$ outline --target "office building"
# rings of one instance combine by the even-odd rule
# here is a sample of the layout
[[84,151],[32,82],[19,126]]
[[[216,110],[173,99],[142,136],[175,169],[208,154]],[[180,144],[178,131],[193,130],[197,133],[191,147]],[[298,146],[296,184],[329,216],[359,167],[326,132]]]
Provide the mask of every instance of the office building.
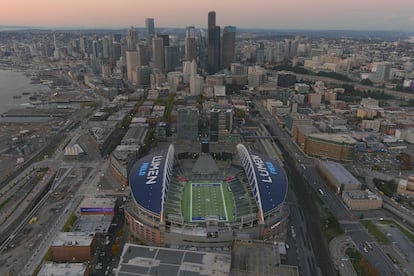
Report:
[[112,57],[112,42],[110,37],[109,36],[105,36],[102,40],[103,52],[103,58],[108,59],[111,57]]
[[389,78],[390,77],[391,65],[389,62],[381,62],[379,63],[374,63],[372,71],[374,72],[373,77],[374,81],[387,81]]
[[136,69],[136,67],[140,65],[139,62],[139,56],[137,51],[126,51],[126,55],[127,73],[127,78],[129,82],[136,82],[136,79],[134,78]]
[[151,68],[147,66],[139,66],[136,68],[137,78],[136,84],[140,86],[149,86],[150,84],[150,82]]
[[56,237],[51,246],[50,249],[52,256],[53,261],[58,262],[64,262],[71,263],[69,262],[79,263],[84,262],[91,261],[93,256],[96,243],[96,237],[93,233],[77,232],[59,232]]
[[140,44],[137,47],[137,49],[139,57],[139,65],[141,66],[145,66],[149,65],[150,55],[150,53],[148,45]]
[[153,67],[154,69],[158,69],[160,72],[164,72],[164,64],[165,60],[164,53],[164,41],[162,37],[154,37],[152,40],[152,45],[153,63]]
[[232,63],[230,66],[230,70],[232,75],[243,75],[245,74],[245,70],[244,65],[243,65],[239,63]]
[[265,60],[265,56],[264,54],[265,48],[264,50],[264,45],[261,41],[258,46],[257,44],[256,51],[256,64],[259,65],[263,65]]
[[249,87],[256,88],[263,84],[265,81],[267,76],[267,72],[266,69],[263,68],[258,66],[249,66],[248,69],[248,83]]
[[146,32],[147,38],[147,42],[150,43],[155,34],[154,18],[146,18],[145,21]]
[[90,267],[91,266],[86,263],[61,263],[47,262],[42,265],[40,271],[35,275],[44,276],[69,275],[88,276],[90,275]]
[[197,73],[197,64],[195,60],[191,61],[187,61],[183,62],[183,79],[184,83],[189,83],[190,79],[190,77],[196,75]]
[[185,59],[188,61],[197,60],[197,49],[196,38],[194,37],[186,37],[185,40]]
[[163,40],[163,46],[165,47],[170,45],[169,39],[170,41],[170,36],[167,34],[157,34],[158,39],[159,38],[162,38]]
[[192,75],[194,76],[190,76],[190,93],[192,96],[196,96],[202,94],[203,89],[203,85],[204,81],[203,77],[198,75]]
[[220,68],[221,54],[220,55],[221,43],[221,33],[220,26],[216,26],[216,14],[213,10],[208,13],[208,53],[207,65],[209,73],[213,73],[217,72]]
[[343,199],[345,204],[352,210],[363,210],[378,209],[382,207],[382,198],[379,196],[373,193],[368,190],[362,191],[364,190],[352,190],[350,191],[343,191],[342,196]]
[[198,109],[194,107],[185,107],[187,108],[182,108],[178,109],[177,130],[178,138],[186,140],[191,140],[193,141],[197,139],[198,135]]
[[197,60],[197,49],[196,34],[194,26],[189,26],[186,28],[185,47],[185,60],[190,61],[190,63],[193,59]]
[[165,73],[172,72],[170,71],[175,71],[175,68],[178,67],[179,61],[179,48],[176,46],[166,46],[165,48],[164,46],[165,68]]
[[214,142],[221,141],[226,138],[230,134],[232,130],[233,120],[233,112],[231,108],[232,107],[221,106],[215,107],[210,111],[210,141]]
[[131,27],[128,31],[127,37],[126,38],[127,46],[127,50],[131,51],[135,51],[136,50],[136,46],[138,42],[138,34],[137,30],[133,27]]
[[235,52],[235,43],[236,31],[236,27],[232,26],[225,26],[223,30],[223,37],[222,58],[222,67],[227,68],[229,68],[232,63],[234,62]]

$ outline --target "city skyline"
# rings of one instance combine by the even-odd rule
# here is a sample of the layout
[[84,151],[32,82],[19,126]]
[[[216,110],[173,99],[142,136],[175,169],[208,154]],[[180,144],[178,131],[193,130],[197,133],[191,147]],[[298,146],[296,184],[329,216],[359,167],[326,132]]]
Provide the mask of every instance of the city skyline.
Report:
[[149,6],[146,1],[121,0],[116,2],[111,0],[95,0],[85,1],[75,0],[71,1],[33,0],[25,1],[20,0],[7,3],[6,7],[0,13],[0,26],[18,26],[56,28],[123,28],[131,26],[145,27],[145,18],[155,18],[155,28],[172,27],[183,28],[191,24],[199,28],[207,28],[206,14],[210,11],[215,11],[217,15],[216,21],[219,26],[233,25],[239,28],[288,29],[332,29],[365,30],[394,30],[409,31],[414,28],[414,17],[411,13],[414,4],[411,0],[379,1],[368,0],[363,2],[355,0],[343,2],[335,2],[323,0],[316,0],[311,2],[304,0],[297,1],[293,4],[289,1],[256,0],[253,6],[239,1],[231,0],[223,2],[202,0],[198,1],[181,0],[172,2],[161,0],[153,0]]

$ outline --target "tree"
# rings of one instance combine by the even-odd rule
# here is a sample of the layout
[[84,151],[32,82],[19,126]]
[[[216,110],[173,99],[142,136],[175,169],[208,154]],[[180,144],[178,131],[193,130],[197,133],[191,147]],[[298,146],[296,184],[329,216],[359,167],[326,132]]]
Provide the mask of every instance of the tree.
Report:
[[373,84],[373,83],[370,79],[366,78],[368,79],[363,79],[359,82],[363,85],[372,86]]

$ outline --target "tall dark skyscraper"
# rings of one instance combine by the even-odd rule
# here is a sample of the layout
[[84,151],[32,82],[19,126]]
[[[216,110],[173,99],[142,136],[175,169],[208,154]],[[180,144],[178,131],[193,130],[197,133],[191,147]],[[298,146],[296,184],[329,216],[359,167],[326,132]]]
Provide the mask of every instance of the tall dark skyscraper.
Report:
[[208,13],[208,57],[207,61],[208,69],[209,73],[213,73],[217,72],[220,68],[221,54],[220,56],[221,42],[221,35],[220,26],[216,26],[216,14],[213,10]]
[[223,28],[223,37],[222,58],[222,67],[227,68],[234,62],[235,50],[235,45],[236,27],[232,26],[227,26]]
[[216,15],[215,11],[210,11],[208,14],[208,29],[209,29],[215,26],[216,24]]
[[166,47],[164,46],[169,46],[169,35],[167,34],[162,34],[158,33],[157,36],[158,38],[162,38],[163,40],[163,46]]
[[146,18],[145,21],[146,32],[147,38],[147,42],[150,43],[155,34],[154,19],[155,18]]
[[176,67],[178,67],[179,59],[179,50],[177,46],[166,46],[165,48],[164,46],[164,51],[165,63],[164,61],[165,67],[165,73],[167,73],[175,70]]
[[152,40],[152,45],[153,63],[153,67],[154,69],[158,69],[161,71],[159,72],[164,72],[165,67],[164,66],[165,59],[164,54],[164,43],[163,38],[159,37],[154,37]]

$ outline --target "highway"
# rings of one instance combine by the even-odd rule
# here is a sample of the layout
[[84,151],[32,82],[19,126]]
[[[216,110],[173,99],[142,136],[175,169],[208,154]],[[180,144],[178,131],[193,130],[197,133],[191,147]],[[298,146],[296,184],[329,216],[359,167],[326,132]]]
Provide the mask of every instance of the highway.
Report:
[[329,84],[333,83],[336,84],[347,84],[352,85],[356,88],[355,89],[363,91],[376,90],[384,91],[384,94],[390,95],[395,97],[398,98],[407,100],[414,99],[414,94],[410,93],[401,92],[385,88],[372,86],[363,85],[357,82],[349,81],[344,81],[333,79],[332,78],[319,76],[311,75],[298,74],[293,72],[287,71],[282,71],[285,73],[295,74],[298,80],[311,81],[322,81]]
[[[345,206],[340,197],[333,192],[327,185],[314,168],[314,165],[317,159],[311,158],[305,155],[293,142],[286,132],[280,129],[267,111],[259,101],[255,101],[256,107],[261,113],[268,126],[272,136],[276,136],[278,141],[283,145],[283,149],[287,155],[291,158],[291,164],[287,163],[298,172],[296,175],[302,175],[302,182],[304,186],[300,186],[297,182],[293,182],[300,190],[296,190],[296,195],[302,204],[306,204],[305,215],[305,220],[316,215],[311,213],[310,206],[306,203],[306,187],[311,187],[319,196],[322,201],[324,206],[329,209],[339,222],[345,233],[349,235],[358,249],[371,264],[373,264],[381,275],[402,275],[402,274],[380,248],[366,252],[362,251],[366,241],[372,243],[374,239]],[[318,240],[310,235],[313,247],[320,247],[319,242],[326,239],[321,236]],[[320,262],[324,259],[316,255],[321,252],[314,252]],[[329,252],[327,246],[319,249]],[[320,195],[318,191],[320,188],[325,195]],[[324,271],[322,266],[319,262],[322,271]],[[329,273],[323,275],[333,275]],[[311,221],[309,225],[313,225]],[[327,256],[328,260],[331,257]]]

